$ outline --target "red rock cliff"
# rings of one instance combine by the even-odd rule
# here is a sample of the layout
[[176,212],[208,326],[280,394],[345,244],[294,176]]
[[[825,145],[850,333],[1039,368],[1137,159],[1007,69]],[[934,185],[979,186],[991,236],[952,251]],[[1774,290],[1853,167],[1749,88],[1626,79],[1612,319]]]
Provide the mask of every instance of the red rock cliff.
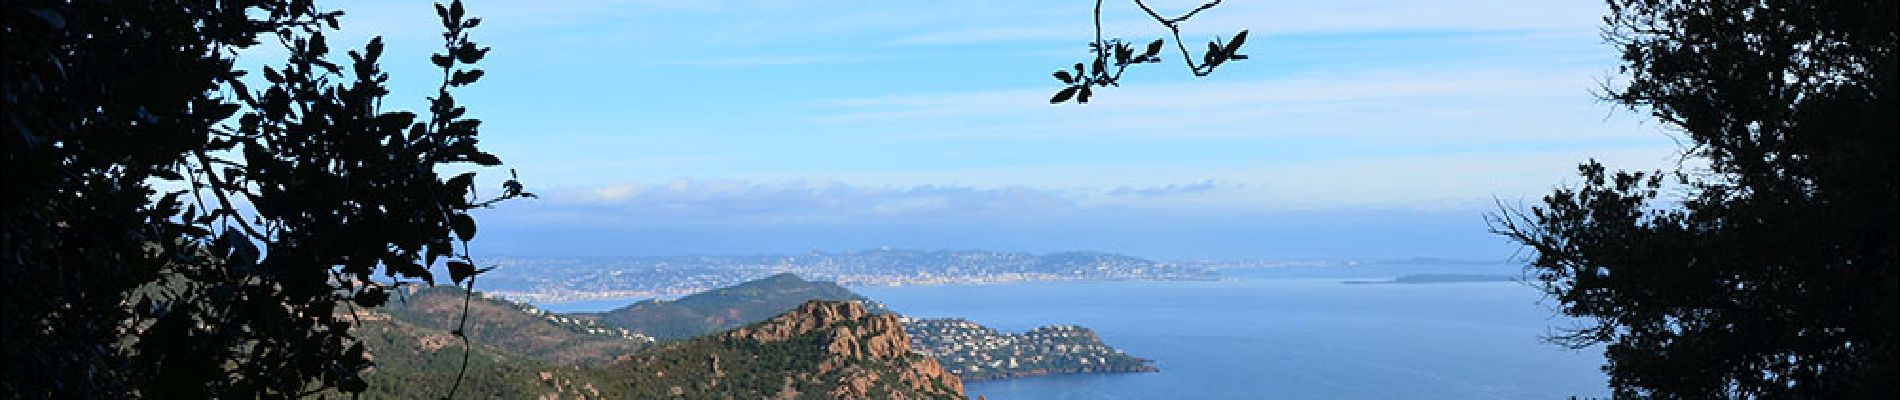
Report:
[[[864,399],[882,395],[873,390],[876,386],[894,384],[909,388],[930,398],[948,397],[964,398],[961,379],[945,371],[934,359],[910,352],[909,339],[897,317],[890,315],[872,315],[858,302],[810,301],[791,311],[754,325],[727,332],[724,337],[729,340],[749,340],[768,343],[789,340],[816,332],[828,357],[820,366],[816,376],[835,376],[839,385],[828,397],[843,399]],[[896,366],[895,382],[879,382],[881,375],[861,367],[868,362]]]

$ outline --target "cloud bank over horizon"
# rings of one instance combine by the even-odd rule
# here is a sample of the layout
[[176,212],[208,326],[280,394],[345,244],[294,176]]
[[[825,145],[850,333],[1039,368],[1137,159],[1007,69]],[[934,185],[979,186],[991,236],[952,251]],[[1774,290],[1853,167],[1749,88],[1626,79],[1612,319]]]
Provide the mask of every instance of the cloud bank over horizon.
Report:
[[1165,259],[1361,258],[1435,257],[1500,260],[1510,256],[1514,247],[1486,232],[1483,215],[1497,205],[1492,198],[1419,206],[1278,207],[1233,202],[1232,197],[1263,186],[1211,180],[1152,186],[1080,187],[1056,190],[1020,186],[984,187],[957,185],[884,186],[851,184],[827,180],[766,182],[680,180],[649,184],[622,183],[601,187],[545,191],[541,199],[511,203],[480,213],[483,233],[477,243],[487,253],[530,256],[639,256],[731,254],[788,254],[815,251],[854,251],[887,246],[908,249],[972,249],[1041,252],[1086,250],[1118,252]]

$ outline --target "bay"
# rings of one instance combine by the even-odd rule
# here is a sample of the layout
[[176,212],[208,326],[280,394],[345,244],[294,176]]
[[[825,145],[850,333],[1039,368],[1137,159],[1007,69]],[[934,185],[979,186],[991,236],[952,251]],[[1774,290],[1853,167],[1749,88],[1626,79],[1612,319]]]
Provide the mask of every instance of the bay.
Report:
[[1516,274],[1517,267],[1502,265],[1381,265],[1357,267],[1291,267],[1226,271],[1227,281],[1189,282],[1046,282],[1007,284],[852,288],[914,317],[963,317],[1005,331],[1017,332],[1048,324],[1079,324],[1093,329],[1110,345],[1136,356],[1154,359],[1161,372],[1151,373],[1053,376],[967,383],[967,393],[993,400],[1032,399],[1240,399],[1271,398],[1386,399],[1522,399],[1608,396],[1600,348],[1572,350],[1541,340],[1555,328],[1576,323],[1557,316],[1536,289],[1518,282],[1346,285],[1343,280],[1384,279],[1415,273]]

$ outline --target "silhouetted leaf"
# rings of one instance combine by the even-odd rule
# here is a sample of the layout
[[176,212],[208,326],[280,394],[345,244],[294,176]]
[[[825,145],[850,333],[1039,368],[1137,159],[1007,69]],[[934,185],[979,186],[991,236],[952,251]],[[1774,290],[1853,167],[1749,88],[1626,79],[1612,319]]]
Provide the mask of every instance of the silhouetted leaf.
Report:
[[374,36],[368,43],[365,50],[366,54],[365,58],[372,61],[378,59],[383,51],[384,45],[382,36]]
[[363,291],[356,294],[353,299],[356,304],[363,307],[377,307],[385,304],[390,295],[381,288],[372,286],[364,289]]
[[470,161],[483,166],[496,166],[501,164],[501,160],[496,156],[492,154],[484,152],[477,152],[469,156]]
[[450,83],[451,85],[458,86],[466,85],[475,82],[485,74],[483,70],[475,69],[476,70],[460,71],[456,71],[452,76]]
[[1077,93],[1079,86],[1069,86],[1057,92],[1050,100],[1051,104],[1061,103],[1067,101]]
[[457,175],[444,182],[444,186],[451,191],[452,198],[465,198],[467,194],[473,186],[474,172],[466,172]]
[[460,213],[450,214],[449,220],[450,226],[456,236],[461,240],[466,241],[472,239],[476,233],[476,225],[473,219],[469,215]]
[[152,171],[153,176],[162,179],[174,181],[180,181],[184,180],[184,177],[176,171],[169,168],[159,168]]
[[471,264],[461,261],[448,261],[445,266],[450,275],[451,282],[459,284],[468,277],[475,274],[475,269]]

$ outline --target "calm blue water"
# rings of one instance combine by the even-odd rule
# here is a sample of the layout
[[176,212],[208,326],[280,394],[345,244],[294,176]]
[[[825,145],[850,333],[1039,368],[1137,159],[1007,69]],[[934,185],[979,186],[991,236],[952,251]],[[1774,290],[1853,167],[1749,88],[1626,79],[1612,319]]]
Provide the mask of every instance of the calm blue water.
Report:
[[1409,273],[1518,273],[1516,266],[1379,266],[1347,268],[1296,268],[1228,272],[1238,280],[1222,282],[1117,282],[853,288],[902,312],[917,317],[963,317],[1007,331],[1020,331],[1047,324],[1068,323],[1091,327],[1110,344],[1133,355],[1155,359],[1161,373],[1060,376],[968,383],[968,393],[994,400],[1029,399],[1194,399],[1271,398],[1383,399],[1526,399],[1608,395],[1600,350],[1573,351],[1539,341],[1551,326],[1565,324],[1530,286],[1509,282],[1426,284],[1346,285],[1341,280],[1386,279]]

